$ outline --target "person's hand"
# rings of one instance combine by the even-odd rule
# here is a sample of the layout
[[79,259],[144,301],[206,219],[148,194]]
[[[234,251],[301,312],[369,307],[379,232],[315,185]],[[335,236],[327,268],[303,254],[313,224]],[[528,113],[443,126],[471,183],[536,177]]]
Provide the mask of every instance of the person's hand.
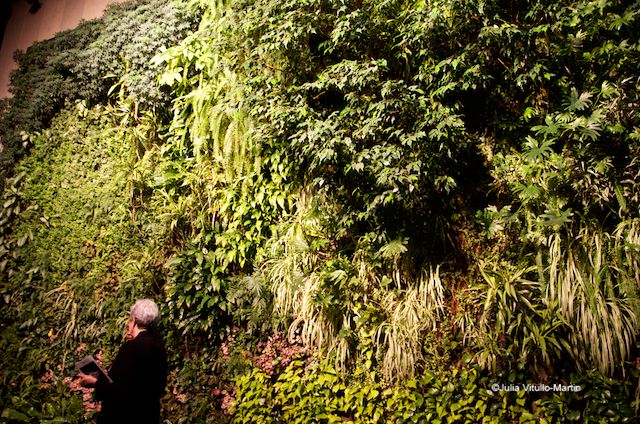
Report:
[[81,386],[86,387],[94,387],[96,383],[97,379],[96,377],[79,372],[76,377],[79,378],[79,382]]

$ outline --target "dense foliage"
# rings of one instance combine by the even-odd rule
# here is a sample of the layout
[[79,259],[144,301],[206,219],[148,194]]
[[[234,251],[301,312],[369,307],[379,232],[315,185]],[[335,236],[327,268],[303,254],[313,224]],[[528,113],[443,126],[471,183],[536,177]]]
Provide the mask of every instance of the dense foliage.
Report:
[[0,156],[0,164],[3,178],[11,175],[11,169],[23,149],[20,131],[37,131],[47,127],[52,119],[59,111],[67,98],[77,98],[78,87],[70,77],[72,64],[78,54],[89,44],[95,40],[99,31],[99,22],[93,21],[84,23],[74,30],[59,33],[53,39],[36,43],[29,48],[27,52],[15,51],[14,58],[18,67],[11,75],[10,90],[13,96],[11,99],[3,99],[3,112],[0,118],[0,142],[3,146]]
[[[170,422],[476,422],[635,421],[640,407],[638,356],[640,258],[639,183],[640,110],[637,98],[640,18],[639,3],[609,0],[545,2],[270,0],[163,2],[148,0],[112,7],[105,17],[31,48],[13,79],[15,96],[2,116],[4,145],[24,148],[25,157],[7,168],[0,222],[2,349],[0,407],[4,419],[22,421],[62,418],[73,423],[89,418],[95,406],[72,391],[70,363],[86,350],[113,358],[129,304],[145,295],[160,303],[172,370],[162,412]],[[551,392],[523,388],[528,384],[576,388]],[[20,75],[33,86],[33,97],[22,97]],[[64,58],[81,51],[72,69]]]
[[4,111],[0,120],[0,141],[3,147],[0,157],[0,164],[3,177],[10,175],[13,164],[22,154],[21,132],[38,131],[48,127],[51,120],[64,106],[66,101],[81,99],[87,100],[90,104],[105,102],[109,88],[118,81],[126,67],[133,70],[127,73],[127,80],[119,83],[127,83],[131,93],[140,102],[151,108],[161,107],[169,100],[161,94],[157,79],[159,71],[150,65],[150,60],[161,48],[165,48],[179,41],[195,25],[196,17],[183,7],[175,3],[153,0],[142,0],[134,2],[116,3],[107,7],[103,19],[84,21],[75,29],[59,33],[52,39],[37,42],[24,52],[17,50],[14,56],[19,68],[12,73],[10,90],[13,96],[9,101],[5,100]]

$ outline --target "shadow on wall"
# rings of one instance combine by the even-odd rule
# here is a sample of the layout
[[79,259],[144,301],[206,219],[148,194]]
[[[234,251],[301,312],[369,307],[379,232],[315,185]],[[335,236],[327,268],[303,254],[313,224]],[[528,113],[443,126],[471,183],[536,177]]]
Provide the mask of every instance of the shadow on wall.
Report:
[[[1,47],[6,27],[11,17],[13,6],[18,0],[10,0],[2,2],[0,5],[0,45]],[[30,6],[28,10],[30,14],[34,14],[38,12],[42,6],[42,5],[40,0],[25,0]]]
[[0,2],[0,47],[2,44],[2,40],[3,40],[6,27],[11,15],[12,5],[13,1]]
[[27,0],[27,4],[28,2],[30,4],[29,13],[35,14],[41,7],[41,4],[39,0]]

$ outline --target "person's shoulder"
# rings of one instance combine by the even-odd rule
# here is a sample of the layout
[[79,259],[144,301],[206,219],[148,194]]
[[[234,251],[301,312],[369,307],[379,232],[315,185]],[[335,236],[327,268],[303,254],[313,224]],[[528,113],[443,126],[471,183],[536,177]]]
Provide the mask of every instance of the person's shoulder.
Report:
[[164,345],[163,341],[159,338],[150,333],[146,332],[142,332],[134,339],[130,341],[135,348],[147,350],[156,350],[160,348],[164,349]]

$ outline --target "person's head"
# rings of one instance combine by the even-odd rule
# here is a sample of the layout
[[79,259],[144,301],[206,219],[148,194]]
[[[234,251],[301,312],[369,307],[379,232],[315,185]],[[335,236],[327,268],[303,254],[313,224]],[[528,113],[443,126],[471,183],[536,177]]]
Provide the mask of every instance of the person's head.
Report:
[[130,316],[128,326],[128,336],[135,337],[138,332],[154,328],[160,317],[158,306],[151,299],[142,299],[140,300],[136,301],[130,310]]

